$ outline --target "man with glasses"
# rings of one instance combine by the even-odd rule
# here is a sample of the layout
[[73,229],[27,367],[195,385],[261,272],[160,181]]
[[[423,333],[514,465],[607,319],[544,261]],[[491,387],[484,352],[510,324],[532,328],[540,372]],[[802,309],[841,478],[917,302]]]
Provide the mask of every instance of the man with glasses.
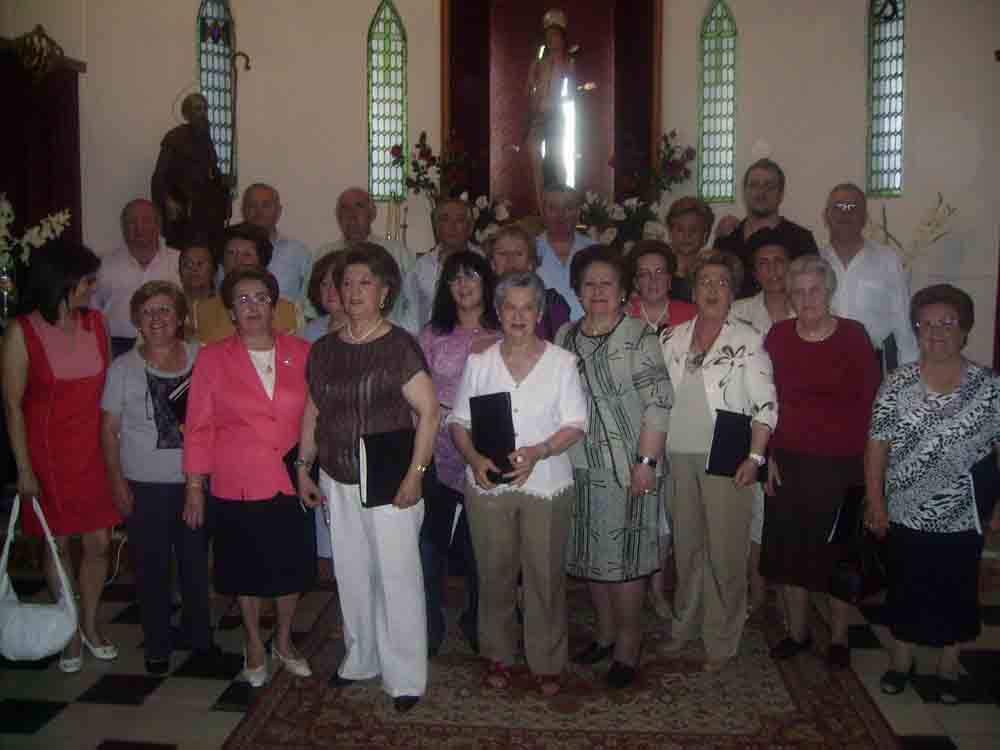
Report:
[[536,272],[547,288],[555,289],[569,303],[571,319],[575,321],[583,317],[584,311],[571,285],[570,272],[572,258],[579,250],[594,244],[587,236],[576,231],[580,216],[581,203],[579,193],[567,185],[553,185],[546,188],[543,195],[542,214],[545,230],[536,240],[539,263]]
[[[721,219],[716,230],[715,248],[733,253],[743,262],[745,268],[751,268],[752,236],[759,231],[769,229],[776,238],[776,243],[787,249],[790,261],[806,253],[816,253],[818,249],[811,231],[779,214],[779,208],[784,196],[785,184],[785,174],[776,162],[765,158],[752,163],[745,173],[743,184],[743,195],[748,215],[740,222],[730,215]],[[746,273],[742,285],[735,296],[739,298],[749,297],[759,292],[760,288],[753,274]]]
[[899,365],[917,361],[918,346],[909,321],[909,285],[899,257],[892,249],[863,237],[863,230],[867,221],[867,207],[865,193],[854,183],[840,183],[829,193],[824,216],[830,235],[830,245],[818,251],[832,266],[837,276],[837,286],[832,301],[833,314],[856,320],[864,325],[880,357],[885,373]]

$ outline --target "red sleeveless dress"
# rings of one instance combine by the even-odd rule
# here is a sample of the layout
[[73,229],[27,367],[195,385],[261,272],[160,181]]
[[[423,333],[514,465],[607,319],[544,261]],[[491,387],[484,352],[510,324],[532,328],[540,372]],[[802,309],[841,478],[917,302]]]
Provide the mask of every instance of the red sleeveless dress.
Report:
[[[22,402],[31,464],[41,488],[40,502],[50,528],[55,536],[73,535],[111,527],[122,521],[112,499],[100,441],[101,420],[100,405],[110,356],[108,335],[101,313],[85,309],[79,313],[80,334],[95,338],[101,364],[96,374],[77,378],[58,378],[53,367],[39,332],[35,327],[38,316],[22,316],[17,319],[24,336],[29,365],[28,381]],[[40,537],[43,533],[32,506],[22,503],[23,529],[26,534]]]

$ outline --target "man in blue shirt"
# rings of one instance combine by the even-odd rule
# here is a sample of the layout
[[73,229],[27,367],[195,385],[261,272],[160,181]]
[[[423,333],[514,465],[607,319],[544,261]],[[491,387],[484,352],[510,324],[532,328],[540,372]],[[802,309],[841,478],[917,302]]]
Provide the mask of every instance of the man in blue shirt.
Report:
[[583,317],[584,311],[570,283],[570,267],[573,255],[581,249],[594,244],[587,236],[575,231],[580,217],[580,196],[574,189],[564,185],[554,185],[546,188],[543,197],[542,214],[545,230],[536,240],[540,262],[536,272],[548,288],[556,289],[570,305],[570,320],[577,320]]
[[242,204],[242,216],[248,223],[261,227],[268,232],[274,247],[273,257],[267,268],[278,281],[280,295],[293,303],[302,304],[305,297],[306,285],[311,269],[313,259],[310,251],[303,243],[285,236],[278,232],[277,225],[282,213],[282,208],[278,191],[271,186],[264,183],[255,183],[248,187],[244,193]]

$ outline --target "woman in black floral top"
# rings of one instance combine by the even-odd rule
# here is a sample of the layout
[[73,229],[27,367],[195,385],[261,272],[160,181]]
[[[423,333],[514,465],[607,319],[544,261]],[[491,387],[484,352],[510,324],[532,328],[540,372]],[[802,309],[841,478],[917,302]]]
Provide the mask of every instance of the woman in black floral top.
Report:
[[884,381],[875,405],[866,456],[866,480],[869,504],[865,521],[876,534],[887,535],[890,579],[888,600],[889,626],[894,639],[890,668],[881,679],[881,690],[888,694],[902,693],[913,671],[913,643],[942,648],[936,685],[942,703],[960,702],[958,643],[973,640],[979,635],[978,572],[983,543],[983,523],[1000,529],[1000,511],[996,507],[989,518],[979,518],[970,470],[974,463],[992,454],[1000,437],[1000,379],[991,371],[966,360],[961,355],[974,321],[973,301],[965,292],[945,283],[920,290],[911,301],[911,318],[920,346],[920,361],[897,369]]

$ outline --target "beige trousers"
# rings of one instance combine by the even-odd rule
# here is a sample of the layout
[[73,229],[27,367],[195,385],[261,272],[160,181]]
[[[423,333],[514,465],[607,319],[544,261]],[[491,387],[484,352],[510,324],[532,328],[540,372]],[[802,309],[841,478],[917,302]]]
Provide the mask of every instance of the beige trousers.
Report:
[[477,564],[480,590],[478,614],[480,653],[488,659],[510,665],[515,661],[520,630],[516,612],[518,572],[523,574],[524,604],[524,643],[528,667],[537,675],[558,675],[566,666],[568,650],[565,557],[574,493],[572,486],[548,499],[513,490],[497,495],[483,494],[467,483],[465,504]]
[[738,649],[746,617],[747,599],[747,560],[749,548],[753,493],[751,488],[737,489],[731,478],[706,475],[704,470],[707,460],[706,454],[676,454],[669,455],[671,488],[669,499],[677,576],[672,637],[676,640],[687,641],[701,636],[709,660],[720,661],[734,657]]

